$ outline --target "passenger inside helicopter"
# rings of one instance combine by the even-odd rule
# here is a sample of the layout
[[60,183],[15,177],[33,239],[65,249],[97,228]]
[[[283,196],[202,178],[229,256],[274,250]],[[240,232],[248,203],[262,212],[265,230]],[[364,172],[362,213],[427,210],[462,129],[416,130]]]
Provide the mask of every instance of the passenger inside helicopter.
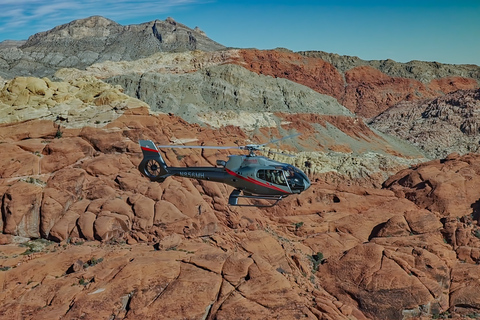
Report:
[[286,165],[282,167],[282,170],[278,169],[261,169],[257,171],[257,178],[264,180],[268,182],[276,184],[290,187],[290,189],[296,193],[300,192],[304,190],[310,186],[310,182],[307,176],[301,171],[295,167],[291,165]]
[[284,185],[285,186],[287,185],[283,171],[278,169],[277,170],[267,169],[261,169],[257,171],[257,178],[264,180],[268,182],[280,185]]

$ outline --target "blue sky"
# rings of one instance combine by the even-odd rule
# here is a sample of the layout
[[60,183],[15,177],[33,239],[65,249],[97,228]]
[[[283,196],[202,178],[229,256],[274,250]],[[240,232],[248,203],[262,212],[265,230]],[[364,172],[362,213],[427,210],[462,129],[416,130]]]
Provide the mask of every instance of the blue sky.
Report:
[[192,28],[197,26],[212,39],[226,46],[248,48],[268,49],[284,47],[294,51],[309,50],[319,50],[344,55],[357,56],[365,60],[390,59],[401,62],[413,60],[434,61],[445,63],[480,65],[480,0],[459,0],[455,1],[435,0],[371,0],[367,1],[353,0],[317,0],[256,0],[161,0],[157,1],[107,0],[80,0],[76,1],[56,0],[0,0],[0,41],[8,39],[21,40],[41,31],[45,31],[64,23],[94,15],[100,15],[124,25],[141,23],[169,17]]

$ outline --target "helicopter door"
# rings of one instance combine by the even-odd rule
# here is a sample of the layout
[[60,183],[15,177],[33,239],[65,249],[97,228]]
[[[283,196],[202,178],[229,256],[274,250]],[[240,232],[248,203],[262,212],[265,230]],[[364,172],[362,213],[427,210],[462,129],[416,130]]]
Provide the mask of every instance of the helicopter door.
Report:
[[279,169],[274,170],[270,169],[261,169],[257,171],[257,178],[272,183],[280,185],[287,186],[286,180],[284,175],[283,170],[277,170]]

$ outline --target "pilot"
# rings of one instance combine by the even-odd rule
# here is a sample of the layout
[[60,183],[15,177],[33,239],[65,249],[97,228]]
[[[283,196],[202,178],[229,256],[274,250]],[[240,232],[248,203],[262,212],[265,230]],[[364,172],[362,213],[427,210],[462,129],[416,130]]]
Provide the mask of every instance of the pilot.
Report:
[[292,178],[294,175],[294,173],[292,169],[290,168],[284,172],[286,172],[287,179],[288,178]]

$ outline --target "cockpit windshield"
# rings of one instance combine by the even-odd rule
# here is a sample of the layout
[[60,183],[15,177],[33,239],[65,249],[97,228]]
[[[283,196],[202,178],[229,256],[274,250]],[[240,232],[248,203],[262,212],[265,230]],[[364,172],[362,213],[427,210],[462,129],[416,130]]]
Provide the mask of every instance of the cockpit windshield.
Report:
[[295,167],[291,165],[287,165],[283,167],[288,184],[290,187],[292,191],[298,190],[301,191],[305,190],[306,187],[309,187],[305,184],[310,184],[308,177],[301,171]]

